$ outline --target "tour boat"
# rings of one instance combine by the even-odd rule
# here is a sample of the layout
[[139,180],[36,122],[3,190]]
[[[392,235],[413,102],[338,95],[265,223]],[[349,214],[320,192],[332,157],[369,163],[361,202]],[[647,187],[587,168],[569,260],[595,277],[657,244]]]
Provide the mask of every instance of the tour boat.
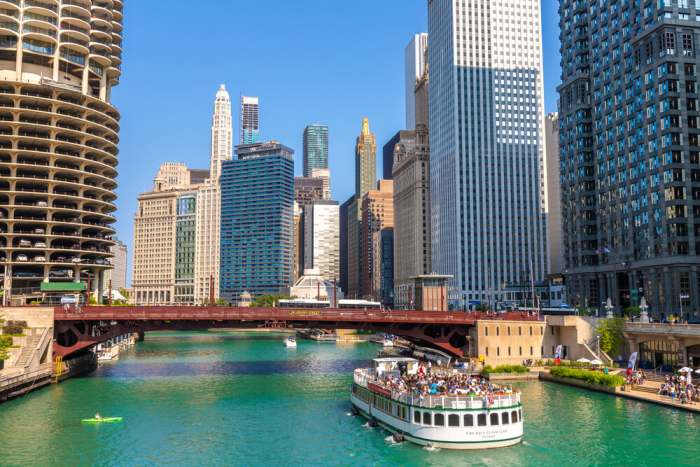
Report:
[[[399,442],[404,440],[428,447],[451,449],[482,449],[504,447],[520,443],[523,436],[523,420],[520,392],[497,389],[485,396],[453,395],[430,395],[418,396],[406,391],[402,392],[392,388],[388,381],[395,381],[405,375],[414,376],[423,374],[421,362],[411,358],[378,358],[373,360],[374,368],[355,369],[351,397],[353,412],[368,419],[370,426],[379,426],[391,432],[395,441]],[[453,374],[457,370],[451,369],[444,374]]]
[[289,348],[296,348],[297,346],[296,338],[292,336],[289,336],[285,339],[284,344],[285,346]]

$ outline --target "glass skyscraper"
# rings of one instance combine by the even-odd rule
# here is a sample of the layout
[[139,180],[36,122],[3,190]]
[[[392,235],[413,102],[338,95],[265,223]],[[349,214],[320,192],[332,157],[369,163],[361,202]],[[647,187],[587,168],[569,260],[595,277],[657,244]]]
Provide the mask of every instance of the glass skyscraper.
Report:
[[240,109],[240,145],[254,144],[258,142],[260,137],[260,121],[259,97],[241,96]]
[[223,163],[221,182],[221,254],[220,297],[231,302],[238,302],[242,293],[248,291],[253,297],[269,294],[278,294],[291,285],[294,241],[293,236],[294,174],[293,150],[277,142],[241,145],[236,148],[237,158]]
[[700,37],[700,2],[693,0],[634,1],[630,0],[599,1],[562,0],[559,5],[562,51],[562,84],[560,88],[560,153],[565,271],[571,304],[598,308],[609,300],[617,311],[639,305],[643,296],[656,317],[679,313],[700,310],[700,276],[698,272],[700,245],[700,131],[698,125],[698,57],[695,46]]
[[547,270],[546,229],[543,193],[543,99],[540,0],[430,0],[429,5],[429,103],[432,253],[432,267],[435,272],[454,276],[450,283],[450,298],[453,305],[463,306],[471,302],[492,302],[505,299],[504,284],[528,282],[545,278]]
[[312,124],[305,128],[303,136],[303,177],[311,177],[314,169],[328,169],[328,126],[317,124]]

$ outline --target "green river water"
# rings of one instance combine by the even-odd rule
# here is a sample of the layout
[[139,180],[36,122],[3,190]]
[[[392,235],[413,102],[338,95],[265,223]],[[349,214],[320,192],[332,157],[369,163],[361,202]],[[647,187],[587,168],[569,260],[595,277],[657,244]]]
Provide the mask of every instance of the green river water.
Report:
[[[89,376],[73,379],[0,405],[0,466],[50,465],[65,466],[233,465],[237,466],[336,465],[420,466],[503,465],[549,466],[574,465],[628,465],[641,466],[700,465],[700,416],[548,383],[534,382],[517,384],[524,394],[525,440],[520,446],[496,450],[467,452],[431,451],[409,444],[394,445],[385,431],[364,427],[365,420],[350,416],[349,393],[353,368],[366,364],[379,350],[375,344],[341,345],[301,341],[297,350],[284,348],[280,334],[204,333],[157,333]],[[124,417],[123,423],[108,425],[82,425],[80,420],[96,414]]]

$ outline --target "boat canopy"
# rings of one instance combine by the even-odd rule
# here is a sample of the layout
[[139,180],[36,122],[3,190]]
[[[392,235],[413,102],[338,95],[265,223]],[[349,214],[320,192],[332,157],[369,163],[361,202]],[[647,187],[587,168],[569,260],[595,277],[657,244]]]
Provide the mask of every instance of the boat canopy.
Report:
[[386,373],[399,372],[401,367],[405,367],[406,374],[412,375],[417,373],[420,362],[416,359],[403,357],[388,357],[386,358],[377,358],[373,360],[375,369],[379,375]]

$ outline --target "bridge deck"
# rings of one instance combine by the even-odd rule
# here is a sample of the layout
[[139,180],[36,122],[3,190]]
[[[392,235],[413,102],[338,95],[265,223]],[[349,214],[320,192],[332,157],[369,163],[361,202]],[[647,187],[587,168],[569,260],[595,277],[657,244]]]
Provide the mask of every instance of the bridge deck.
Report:
[[55,321],[228,321],[295,321],[367,323],[412,324],[474,325],[477,320],[490,319],[535,320],[538,318],[519,313],[495,316],[481,313],[409,311],[360,310],[348,309],[306,309],[262,308],[210,307],[180,306],[141,306],[125,307],[96,306],[81,308],[79,311],[57,307],[54,316]]

